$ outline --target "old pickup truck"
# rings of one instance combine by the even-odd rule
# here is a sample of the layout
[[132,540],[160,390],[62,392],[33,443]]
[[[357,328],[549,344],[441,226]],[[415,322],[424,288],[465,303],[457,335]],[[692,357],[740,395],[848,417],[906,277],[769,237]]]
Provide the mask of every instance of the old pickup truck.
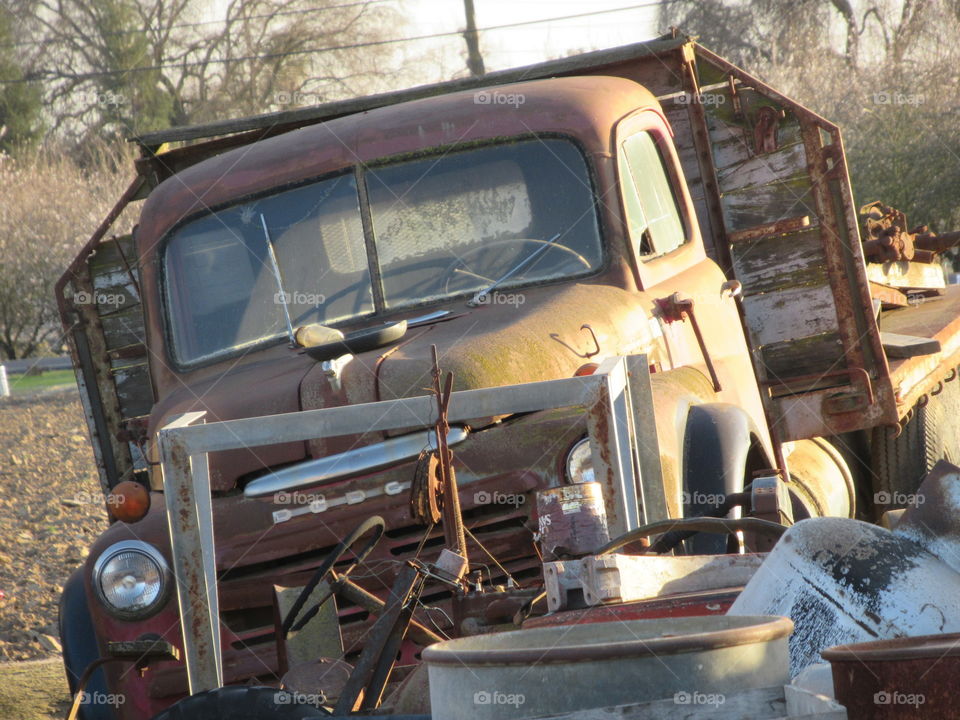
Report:
[[[888,248],[911,235],[901,215],[879,205],[857,214],[839,128],[686,37],[671,37],[472,78],[283,112],[143,135],[133,183],[62,277],[56,289],[105,497],[115,511],[117,485],[137,482],[154,498],[148,512],[110,525],[64,588],[60,621],[66,669],[74,690],[83,671],[114,643],[156,634],[179,648],[183,641],[156,433],[174,418],[199,410],[209,423],[422,396],[431,383],[431,347],[459,391],[590,375],[606,357],[646,355],[655,425],[654,465],[662,493],[634,509],[635,521],[705,514],[764,473],[784,481],[794,518],[829,515],[876,519],[887,509],[906,504],[919,479],[939,458],[960,459],[960,288],[945,286],[936,253],[901,252],[868,264],[861,238]],[[271,684],[280,676],[273,585],[302,586],[338,542],[371,514],[385,518],[385,533],[355,581],[382,598],[406,558],[439,552],[444,536],[413,517],[408,488],[432,436],[421,430],[367,432],[213,452],[209,461],[224,684]],[[451,424],[449,434],[476,583],[536,587],[541,581],[534,492],[593,479],[606,459],[589,441],[582,410],[568,408],[481,417]],[[83,718],[152,718],[189,693],[184,665],[169,658],[149,661],[138,674],[113,663],[96,670],[88,687],[125,702],[80,707]],[[449,587],[427,584],[423,597],[436,611],[419,621],[453,638],[483,622],[483,604],[456,611]],[[360,604],[340,601],[337,608],[346,658],[354,657],[373,618]],[[138,203],[139,220],[131,235],[109,236],[109,229],[128,205]],[[705,537],[691,542],[698,553],[736,550],[736,542]]]

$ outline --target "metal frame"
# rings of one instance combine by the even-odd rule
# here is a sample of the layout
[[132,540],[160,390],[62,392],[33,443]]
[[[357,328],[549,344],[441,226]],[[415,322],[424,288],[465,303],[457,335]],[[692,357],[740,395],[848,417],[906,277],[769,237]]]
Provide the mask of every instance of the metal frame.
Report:
[[[212,452],[366,432],[431,427],[436,421],[436,398],[425,396],[204,424],[202,411],[179,415],[158,432],[158,438],[189,688],[191,694],[222,686],[222,666],[208,454]],[[447,417],[451,422],[576,406],[586,410],[596,478],[602,486],[611,535],[616,537],[645,523],[667,518],[654,419],[648,362],[645,355],[605,359],[594,375],[452,393]]]

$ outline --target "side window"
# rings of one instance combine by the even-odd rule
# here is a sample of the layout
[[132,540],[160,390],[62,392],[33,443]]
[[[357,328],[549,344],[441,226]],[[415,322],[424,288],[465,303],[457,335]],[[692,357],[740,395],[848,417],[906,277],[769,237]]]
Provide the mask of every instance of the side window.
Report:
[[680,247],[686,240],[683,223],[662,158],[652,137],[647,132],[640,132],[627,138],[619,146],[619,176],[624,199],[630,236],[640,256],[659,256]]

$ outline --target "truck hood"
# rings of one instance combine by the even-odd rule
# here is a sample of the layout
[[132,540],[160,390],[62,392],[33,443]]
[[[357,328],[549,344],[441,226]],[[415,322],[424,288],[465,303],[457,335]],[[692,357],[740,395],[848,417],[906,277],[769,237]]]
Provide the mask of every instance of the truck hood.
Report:
[[[251,406],[261,415],[351,405],[427,394],[431,383],[431,346],[436,344],[442,371],[453,373],[455,391],[569,377],[582,365],[613,355],[648,351],[653,341],[644,296],[607,285],[569,284],[536,288],[494,296],[490,304],[469,309],[462,299],[445,307],[453,312],[451,320],[409,329],[404,337],[391,345],[353,356],[332,376],[324,365],[280,346],[264,351],[262,357],[182,387],[153,408],[150,436],[177,413],[205,409],[207,422],[251,416]],[[238,478],[266,467],[277,467],[381,441],[384,435],[372,432],[362,437],[346,436],[210,454],[211,481],[214,491],[230,491]],[[410,318],[428,311],[420,309],[409,313]],[[585,323],[594,331],[580,330]]]
[[[532,289],[495,296],[490,304],[468,309],[463,301],[449,307],[455,315],[452,319],[422,327],[414,327],[396,344],[358,355],[346,362],[339,377],[331,377],[317,366],[301,383],[301,404],[306,409],[372,402],[427,394],[431,381],[431,346],[436,344],[442,371],[454,374],[454,391],[571,377],[584,363],[597,362],[604,357],[631,352],[643,352],[652,342],[644,296],[607,285],[572,284]],[[357,446],[355,441],[335,438],[311,444],[313,454],[326,454]],[[588,323],[597,342],[588,330],[580,328]]]

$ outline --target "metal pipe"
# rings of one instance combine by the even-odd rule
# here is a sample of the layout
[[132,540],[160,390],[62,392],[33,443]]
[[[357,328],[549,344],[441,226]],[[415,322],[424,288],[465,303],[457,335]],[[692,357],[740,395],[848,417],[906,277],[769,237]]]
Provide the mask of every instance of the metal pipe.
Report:
[[743,530],[781,535],[789,528],[776,523],[756,518],[738,518],[734,519],[720,518],[693,517],[672,519],[651,523],[627,532],[596,551],[598,555],[606,554],[649,536],[677,530],[696,530],[700,532],[717,532],[730,533]]

